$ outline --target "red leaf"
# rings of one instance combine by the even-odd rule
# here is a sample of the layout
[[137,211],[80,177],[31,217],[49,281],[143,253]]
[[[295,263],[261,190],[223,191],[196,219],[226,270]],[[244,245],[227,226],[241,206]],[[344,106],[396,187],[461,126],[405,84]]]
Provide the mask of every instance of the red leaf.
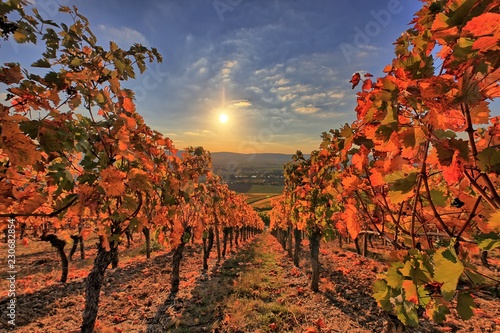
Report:
[[366,78],[373,77],[373,75],[369,73],[365,73],[367,74],[364,74],[365,79]]
[[372,81],[369,79],[368,79],[364,81],[362,88],[362,90],[368,91],[372,89]]
[[354,73],[350,81],[348,82],[352,83],[352,89],[354,89],[359,83],[361,79],[361,77],[359,73]]

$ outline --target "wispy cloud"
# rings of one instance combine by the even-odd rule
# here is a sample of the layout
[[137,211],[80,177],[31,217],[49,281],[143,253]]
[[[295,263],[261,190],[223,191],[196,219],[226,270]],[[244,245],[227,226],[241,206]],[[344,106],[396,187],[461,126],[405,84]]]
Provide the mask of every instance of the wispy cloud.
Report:
[[241,108],[248,107],[252,106],[252,103],[247,100],[239,100],[241,101],[237,101],[232,104],[233,107]]
[[320,111],[320,109],[310,104],[306,106],[299,106],[294,108],[294,109],[297,113],[304,114],[311,114]]
[[188,136],[200,136],[203,134],[196,132],[191,131],[190,131],[183,132],[183,135]]
[[122,48],[127,49],[135,43],[141,44],[145,46],[149,46],[150,44],[147,39],[143,34],[136,30],[132,29],[128,27],[117,27],[109,26],[101,24],[97,27],[101,38],[108,41],[113,41],[117,44]]

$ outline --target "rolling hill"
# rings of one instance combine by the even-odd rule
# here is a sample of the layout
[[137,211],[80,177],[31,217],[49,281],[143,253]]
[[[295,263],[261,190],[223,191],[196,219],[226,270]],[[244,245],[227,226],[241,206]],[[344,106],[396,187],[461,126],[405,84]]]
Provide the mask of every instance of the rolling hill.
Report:
[[213,152],[212,155],[214,171],[225,171],[230,173],[234,173],[239,170],[244,172],[253,171],[263,171],[282,170],[284,164],[290,161],[293,155],[291,154],[267,153],[245,154],[226,152]]

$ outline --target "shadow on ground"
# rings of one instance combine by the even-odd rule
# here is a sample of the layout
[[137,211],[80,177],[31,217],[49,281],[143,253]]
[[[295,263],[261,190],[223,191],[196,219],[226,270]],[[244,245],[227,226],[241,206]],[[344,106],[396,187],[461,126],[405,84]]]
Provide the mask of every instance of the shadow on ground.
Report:
[[179,297],[179,295],[171,294],[163,304],[159,306],[155,317],[148,322],[147,333],[155,333],[166,332],[179,333],[183,332],[187,333],[218,332],[214,328],[218,323],[224,319],[224,309],[227,298],[232,294],[234,282],[240,274],[244,273],[247,267],[245,263],[252,262],[256,255],[255,248],[255,242],[251,242],[250,244],[246,244],[235,254],[221,265],[216,264],[209,272],[204,272],[197,281],[195,286],[190,295]]

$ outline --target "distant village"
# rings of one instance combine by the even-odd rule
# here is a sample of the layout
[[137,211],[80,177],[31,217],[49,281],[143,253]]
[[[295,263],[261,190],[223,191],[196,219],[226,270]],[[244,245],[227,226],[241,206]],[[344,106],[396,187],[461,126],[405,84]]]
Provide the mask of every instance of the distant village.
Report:
[[213,153],[214,165],[214,172],[222,177],[231,190],[243,193],[254,192],[261,192],[280,193],[284,187],[283,165],[287,162],[291,160],[291,155],[279,154],[262,154],[248,155],[232,153]]

